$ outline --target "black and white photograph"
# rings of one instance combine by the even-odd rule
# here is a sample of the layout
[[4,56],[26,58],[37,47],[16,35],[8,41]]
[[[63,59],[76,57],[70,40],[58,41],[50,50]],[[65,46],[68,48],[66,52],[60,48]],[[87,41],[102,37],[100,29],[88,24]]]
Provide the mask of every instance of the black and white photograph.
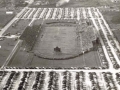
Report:
[[120,90],[120,0],[0,0],[0,90]]

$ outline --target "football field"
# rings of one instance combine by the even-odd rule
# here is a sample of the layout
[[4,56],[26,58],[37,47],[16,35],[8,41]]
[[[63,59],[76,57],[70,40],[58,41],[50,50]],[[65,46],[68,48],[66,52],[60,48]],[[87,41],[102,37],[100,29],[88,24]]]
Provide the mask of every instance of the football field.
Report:
[[[73,56],[81,53],[81,45],[77,38],[76,29],[76,27],[72,26],[68,27],[68,26],[48,26],[43,28],[43,32],[40,35],[37,41],[35,46],[34,51],[37,55],[40,55],[47,58],[62,58],[71,57]],[[60,51],[59,56],[58,53],[54,51],[54,47],[55,48],[58,47],[61,49],[61,53]]]

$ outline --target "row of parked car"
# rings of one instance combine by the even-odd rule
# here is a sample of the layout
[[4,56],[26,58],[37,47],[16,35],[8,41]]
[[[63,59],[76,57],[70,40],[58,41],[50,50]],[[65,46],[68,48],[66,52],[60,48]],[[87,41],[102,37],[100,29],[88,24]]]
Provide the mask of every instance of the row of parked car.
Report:
[[[20,73],[18,71],[17,73],[14,71],[12,71],[9,75],[5,75],[8,73],[3,71],[2,74],[3,72],[2,76],[2,80],[4,77],[8,77],[8,80],[4,83],[6,83],[3,88],[3,90],[12,90],[13,89],[12,85],[13,87],[14,79],[15,81],[18,77]],[[4,82],[4,81],[3,80],[3,82]],[[19,90],[20,90],[20,89],[19,88]]]
[[102,90],[102,86],[101,88],[98,80],[98,78],[95,72],[93,72],[91,73],[90,71],[89,76],[91,82],[91,86],[92,90]]
[[1,90],[62,90],[72,90],[74,88],[76,90],[110,90],[119,90],[119,86],[118,88],[115,81],[117,81],[118,85],[120,84],[120,73],[116,73],[116,78],[113,78],[113,74],[110,72],[86,72],[80,71],[76,72],[68,71],[33,71],[35,72],[29,71],[0,71],[0,84],[2,84],[2,86],[0,86]]
[[[101,69],[106,69],[103,64],[103,67],[86,67],[88,66],[84,67],[5,67],[6,71],[8,69],[49,69],[62,70],[62,69],[65,70],[78,70],[76,69],[81,70],[79,69],[89,70],[94,69],[94,70],[98,69],[96,70]],[[107,62],[107,61],[106,60],[106,62]],[[106,67],[107,67],[107,66],[106,65]]]
[[103,68],[108,69],[109,68],[109,64],[106,58],[104,53],[103,52],[102,46],[100,44],[98,47],[99,58],[100,56],[102,66]]
[[85,81],[85,74],[82,70],[81,72],[77,72],[76,75],[75,80],[77,84],[76,89],[77,90],[82,90],[80,89],[86,90],[87,89]]
[[33,90],[42,90],[45,83],[45,76],[46,74],[43,70],[42,72],[38,72],[36,76],[35,81],[32,87]]
[[120,72],[118,73],[116,73],[116,79],[118,84],[120,85]]
[[113,79],[112,73],[108,72],[107,73],[103,72],[104,79],[106,84],[106,89],[109,90],[117,90],[117,88]]
[[[115,58],[111,50],[110,46],[109,46],[106,38],[102,30],[101,31],[101,27],[97,19],[95,21],[99,29],[99,31],[104,43],[107,50],[107,52],[113,65],[113,68],[118,69],[120,68],[120,67]],[[105,31],[106,30],[107,30],[105,26],[104,27],[104,23],[101,21],[103,23],[101,23]]]
[[[89,9],[91,11],[91,15],[92,14],[94,18],[98,18],[100,17],[95,15],[97,14],[94,13],[96,9],[94,8],[89,8],[91,9],[85,8],[28,8],[17,18],[24,19],[29,19],[36,18],[51,19],[65,19],[69,18],[74,19],[75,18],[76,19],[80,18],[78,19],[82,18],[81,19],[91,18],[90,14],[89,13]],[[36,13],[36,17],[35,15]]]

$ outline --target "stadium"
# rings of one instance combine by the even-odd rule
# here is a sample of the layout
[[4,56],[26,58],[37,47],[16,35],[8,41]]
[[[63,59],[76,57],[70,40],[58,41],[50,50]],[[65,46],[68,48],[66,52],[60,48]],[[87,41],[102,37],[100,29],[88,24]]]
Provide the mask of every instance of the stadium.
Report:
[[[89,19],[83,19],[79,20],[79,21],[75,19],[61,20],[49,20],[49,19],[41,21],[42,19],[38,20],[36,20],[32,26],[30,26],[26,27],[24,31],[20,37],[20,40],[22,40],[22,43],[20,48],[11,61],[9,65],[18,66],[20,67],[21,65],[20,63],[16,64],[16,60],[20,62],[22,60],[18,57],[21,57],[21,55],[27,58],[24,58],[24,62],[25,61],[23,66],[31,67],[32,66],[44,67],[49,68],[47,67],[57,68],[59,67],[64,68],[68,68],[75,67],[80,68],[87,67],[91,68],[95,67],[97,68],[102,67],[102,64],[100,58],[99,59],[98,47],[101,46],[100,43],[97,33],[97,31],[93,25],[92,21]],[[30,56],[25,55],[29,52]],[[25,54],[23,55],[22,53],[24,52]]]
[[[96,39],[96,35],[94,30],[96,29],[91,26],[86,26],[90,24],[89,23],[88,21],[86,24],[84,20],[83,23],[80,23],[79,23],[73,20],[74,21],[70,21],[66,22],[66,20],[64,21],[59,21],[57,22],[53,20],[52,21],[48,20],[50,21],[45,21],[43,25],[41,25],[40,30],[38,36],[38,39],[36,41],[34,46],[32,45],[27,46],[29,47],[33,47],[33,52],[36,56],[47,59],[62,60],[76,57],[84,53],[89,51],[94,48],[92,41],[93,43]],[[24,37],[24,36],[28,36],[28,35],[24,35],[24,32],[23,35],[19,38],[23,38],[23,40],[25,40],[27,44],[29,44]],[[32,41],[30,42],[34,42],[34,40],[35,39],[31,39]],[[32,36],[35,36],[38,34],[34,35]],[[26,30],[25,32],[27,33]],[[32,35],[33,33],[34,33],[33,31]],[[32,34],[28,34],[30,35]],[[35,37],[31,37],[33,38]]]

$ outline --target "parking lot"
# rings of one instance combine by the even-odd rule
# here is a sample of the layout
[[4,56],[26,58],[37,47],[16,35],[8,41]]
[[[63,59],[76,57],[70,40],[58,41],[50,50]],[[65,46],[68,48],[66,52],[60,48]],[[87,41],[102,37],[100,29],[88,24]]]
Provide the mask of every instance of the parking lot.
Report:
[[[54,89],[58,90],[65,89],[78,90],[83,89],[87,90],[88,89],[101,89],[106,90],[107,88],[117,90],[119,90],[118,83],[119,82],[115,82],[119,76],[119,72],[113,74],[109,72],[92,72],[74,71],[24,71],[26,72],[18,71],[11,71],[13,72],[7,71],[0,71],[1,81],[0,80],[1,86],[0,84],[0,89],[4,89],[8,88],[10,90],[14,90],[18,89],[19,90],[23,89],[27,90],[40,89],[49,90]],[[5,80],[6,82],[6,83],[4,82]]]

